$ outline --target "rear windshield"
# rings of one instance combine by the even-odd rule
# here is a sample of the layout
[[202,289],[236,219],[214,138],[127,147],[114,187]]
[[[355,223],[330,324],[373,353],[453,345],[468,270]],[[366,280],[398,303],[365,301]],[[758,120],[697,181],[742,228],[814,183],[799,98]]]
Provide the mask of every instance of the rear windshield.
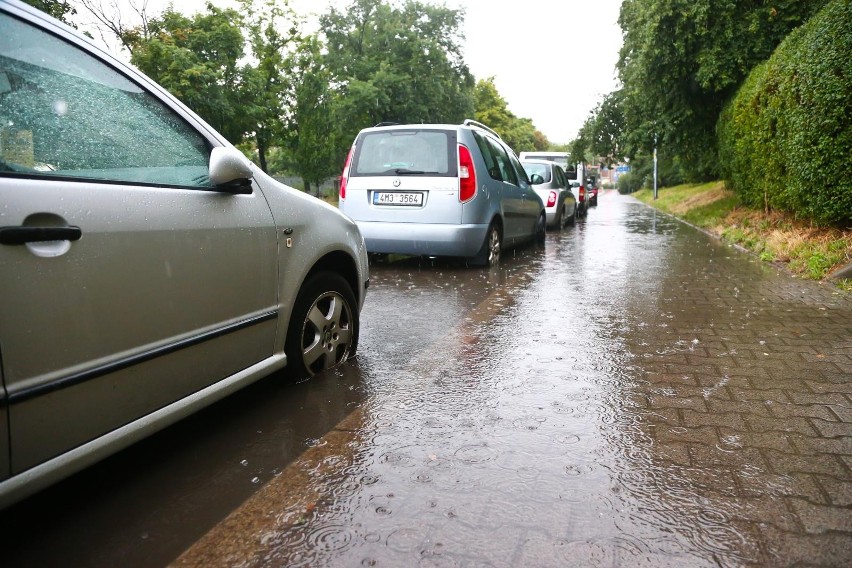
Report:
[[563,169],[568,177],[572,178],[576,177],[576,167],[572,164],[568,164],[568,157],[563,153],[553,153],[551,154],[543,152],[523,152],[521,159],[532,159],[552,161],[560,165]]
[[539,174],[543,179],[544,183],[547,183],[551,181],[550,167],[544,164],[534,163],[522,162],[523,167],[527,173],[528,177],[530,177],[534,174]]
[[355,176],[370,176],[425,175],[455,177],[457,173],[456,132],[441,130],[395,129],[391,130],[362,133],[357,144],[350,175]]

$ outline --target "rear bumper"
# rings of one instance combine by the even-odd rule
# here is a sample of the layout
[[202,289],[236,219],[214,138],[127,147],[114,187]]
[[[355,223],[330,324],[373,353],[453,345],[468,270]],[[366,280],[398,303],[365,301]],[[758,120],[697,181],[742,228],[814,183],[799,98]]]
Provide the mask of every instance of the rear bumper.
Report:
[[558,224],[559,219],[557,216],[558,208],[554,206],[554,207],[545,209],[546,219],[546,226],[552,226]]
[[466,225],[444,224],[428,224],[356,221],[369,253],[380,253],[425,256],[448,256],[471,257],[476,255],[482,247],[489,225],[471,224]]

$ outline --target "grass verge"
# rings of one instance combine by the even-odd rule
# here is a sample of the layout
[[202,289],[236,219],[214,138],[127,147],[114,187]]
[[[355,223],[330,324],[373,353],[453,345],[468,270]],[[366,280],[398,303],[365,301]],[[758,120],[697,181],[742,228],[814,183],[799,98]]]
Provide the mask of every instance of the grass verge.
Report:
[[[696,185],[682,185],[658,190],[658,199],[654,200],[652,190],[644,189],[632,195],[638,199],[656,208],[671,214],[714,234],[720,238],[748,249],[765,261],[785,266],[795,275],[814,280],[824,280],[829,275],[852,262],[852,229],[816,227],[779,212],[768,213],[742,206],[735,194],[726,189],[722,181]],[[839,278],[831,282],[841,289],[852,292],[852,278]]]

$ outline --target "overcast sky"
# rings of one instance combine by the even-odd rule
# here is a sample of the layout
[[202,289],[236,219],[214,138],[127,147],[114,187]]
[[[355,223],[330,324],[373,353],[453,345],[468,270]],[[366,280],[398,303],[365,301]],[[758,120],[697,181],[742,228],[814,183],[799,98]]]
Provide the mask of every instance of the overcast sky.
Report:
[[[532,119],[534,125],[554,143],[566,143],[573,139],[589,113],[602,98],[616,87],[615,66],[623,37],[617,23],[621,0],[445,0],[446,6],[465,9],[465,58],[476,80],[493,76],[499,92],[507,101],[510,110],[518,116]],[[323,13],[329,5],[346,6],[349,0],[290,0],[291,7],[302,14]],[[178,0],[173,3],[180,11],[189,14],[203,10],[206,0]],[[169,4],[169,0],[148,0],[148,14],[156,14]],[[234,6],[233,0],[211,0],[217,6]],[[80,10],[80,21],[85,17],[85,10]]]

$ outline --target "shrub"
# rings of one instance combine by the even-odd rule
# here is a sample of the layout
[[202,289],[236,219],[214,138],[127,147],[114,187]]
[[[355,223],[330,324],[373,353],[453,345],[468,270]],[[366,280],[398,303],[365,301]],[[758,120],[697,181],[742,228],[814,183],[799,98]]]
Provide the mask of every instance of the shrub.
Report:
[[721,114],[717,129],[719,140],[721,166],[725,179],[746,205],[787,211],[821,224],[839,224],[852,221],[852,119],[852,8],[852,0],[832,0],[808,22],[788,35],[768,61],[756,67]]
[[633,172],[629,172],[619,176],[618,181],[618,190],[620,194],[627,194],[635,192],[642,188],[643,182],[643,177]]

